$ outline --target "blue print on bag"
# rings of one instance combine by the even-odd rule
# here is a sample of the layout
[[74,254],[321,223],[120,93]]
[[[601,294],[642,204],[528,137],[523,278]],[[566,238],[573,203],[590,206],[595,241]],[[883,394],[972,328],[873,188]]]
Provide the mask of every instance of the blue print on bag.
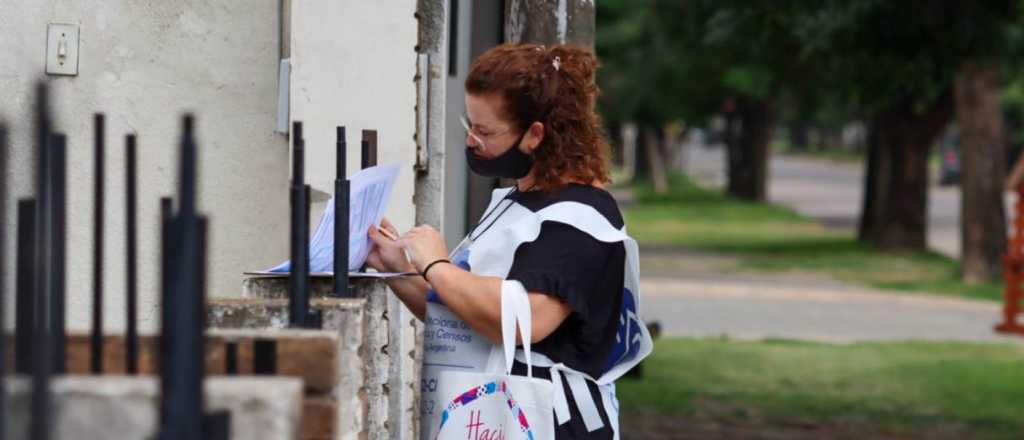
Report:
[[617,365],[631,360],[637,356],[640,348],[643,335],[641,327],[642,323],[637,314],[637,304],[635,296],[628,288],[624,288],[622,303],[615,343],[604,369],[605,373]]
[[[470,253],[469,249],[463,249],[452,259],[452,263],[466,271],[471,271],[471,267],[469,264],[469,259]],[[426,300],[437,304],[443,304],[439,296],[434,289],[430,289],[427,293]]]

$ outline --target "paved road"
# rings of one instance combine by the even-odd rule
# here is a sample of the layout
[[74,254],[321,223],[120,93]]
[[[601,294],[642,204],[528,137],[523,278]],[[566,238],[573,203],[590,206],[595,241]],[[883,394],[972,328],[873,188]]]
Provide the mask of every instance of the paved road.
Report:
[[660,321],[664,335],[706,337],[723,336],[740,339],[785,338],[839,342],[878,340],[924,340],[1013,341],[1024,343],[1024,338],[1004,336],[993,332],[991,327],[1000,320],[1001,306],[995,302],[917,294],[886,292],[840,282],[817,273],[767,273],[737,272],[729,258],[677,250],[649,250],[643,253],[641,284],[643,317],[647,322]]
[[[776,155],[770,161],[769,200],[788,206],[803,214],[819,220],[823,224],[829,227],[845,230],[855,230],[861,209],[863,186],[863,165],[842,163],[832,161]],[[928,244],[931,249],[957,259],[960,253],[959,211],[960,207],[960,192],[958,187],[946,187],[932,186],[929,193],[929,219]],[[709,149],[691,144],[686,154],[686,171],[706,183],[718,186],[725,185],[724,148]],[[1007,213],[1011,206],[1012,198],[1007,196]]]
[[[706,337],[726,335],[731,338],[756,339],[772,337],[841,342],[876,340],[944,340],[1024,342],[1024,338],[996,334],[991,330],[1000,318],[1000,303],[944,297],[924,294],[900,294],[845,284],[817,274],[738,273],[727,257],[704,255],[683,250],[647,250],[643,252],[641,287],[643,316],[648,322],[660,321],[665,335]],[[818,220],[829,227],[852,230],[855,226],[860,207],[862,172],[860,166],[786,157],[775,157],[771,166],[770,199]],[[931,192],[929,245],[954,258],[959,250],[958,216],[959,198],[957,189],[933,188]],[[724,184],[722,151],[693,148],[687,154],[687,171],[706,183],[718,185]]]
[[782,338],[838,342],[904,340],[1018,341],[1024,344],[1024,339],[998,335],[991,330],[999,317],[999,309],[996,303],[930,297],[922,295],[898,295],[867,290],[857,291],[841,287],[784,285],[775,281],[757,282],[742,282],[724,276],[717,280],[690,281],[676,278],[645,278],[642,283],[644,317],[648,322],[659,321],[666,336],[727,337],[738,339]]

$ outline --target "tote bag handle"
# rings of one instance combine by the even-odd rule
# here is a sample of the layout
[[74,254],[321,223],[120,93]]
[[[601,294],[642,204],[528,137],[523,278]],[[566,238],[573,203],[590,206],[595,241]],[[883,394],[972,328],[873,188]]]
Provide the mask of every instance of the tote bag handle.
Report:
[[503,346],[505,358],[505,374],[511,374],[516,348],[516,326],[518,325],[527,366],[527,376],[532,379],[531,341],[532,331],[532,318],[530,304],[526,290],[520,282],[512,280],[504,280],[501,286],[501,319]]

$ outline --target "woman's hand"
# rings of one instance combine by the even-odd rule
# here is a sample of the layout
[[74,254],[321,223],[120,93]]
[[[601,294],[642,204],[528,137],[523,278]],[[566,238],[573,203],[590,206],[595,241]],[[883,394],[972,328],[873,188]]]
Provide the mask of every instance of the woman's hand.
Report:
[[[414,267],[408,260],[402,245],[399,241],[392,240],[374,226],[372,224],[368,230],[368,234],[374,245],[367,257],[367,262],[370,267],[382,272],[410,272],[414,271]],[[386,219],[382,219],[381,224],[381,228],[386,230],[394,237],[400,236],[396,228]]]
[[414,228],[401,237],[398,241],[407,251],[414,267],[417,272],[422,272],[426,265],[437,260],[448,258],[448,251],[444,240],[440,233],[429,225],[422,225]]

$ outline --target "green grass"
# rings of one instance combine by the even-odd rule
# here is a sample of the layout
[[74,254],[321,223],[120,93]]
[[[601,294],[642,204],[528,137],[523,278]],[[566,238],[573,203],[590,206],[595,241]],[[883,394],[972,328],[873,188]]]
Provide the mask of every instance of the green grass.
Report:
[[787,208],[770,204],[747,202],[727,197],[723,193],[700,187],[685,176],[672,175],[669,194],[657,195],[647,183],[633,186],[637,202],[623,210],[630,233],[643,245],[682,247],[692,250],[738,256],[740,268],[764,271],[808,271],[824,273],[840,280],[890,290],[931,293],[994,300],[1002,300],[1002,287],[1000,283],[966,285],[960,281],[958,262],[936,253],[888,253],[857,242],[852,235],[829,230]]
[[644,363],[644,378],[618,380],[618,396],[626,418],[635,413],[691,419],[712,419],[767,426],[784,426],[794,423],[827,426],[857,424],[896,433],[914,433],[940,425],[968,431],[971,438],[1024,438],[1024,350],[1019,345],[937,342],[865,343],[842,345],[776,340],[753,342],[706,339],[670,338],[657,341],[653,355]]

